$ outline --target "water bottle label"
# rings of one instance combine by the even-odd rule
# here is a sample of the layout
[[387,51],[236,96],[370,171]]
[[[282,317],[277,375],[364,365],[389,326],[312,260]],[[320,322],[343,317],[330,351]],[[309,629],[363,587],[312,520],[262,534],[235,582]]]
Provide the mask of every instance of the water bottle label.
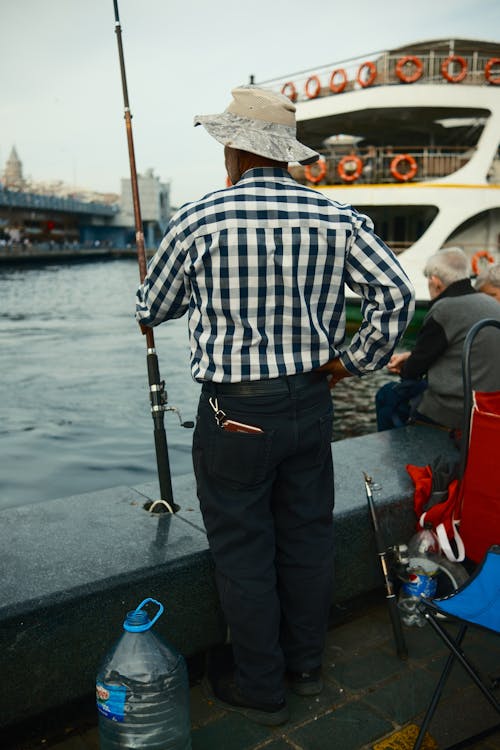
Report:
[[402,585],[404,592],[408,595],[414,597],[432,597],[435,595],[437,587],[437,580],[435,576],[429,576],[422,574],[414,574],[416,573],[410,575],[409,580]]
[[110,685],[99,682],[96,685],[96,692],[97,708],[100,713],[109,719],[120,722],[124,721],[126,690],[125,686]]

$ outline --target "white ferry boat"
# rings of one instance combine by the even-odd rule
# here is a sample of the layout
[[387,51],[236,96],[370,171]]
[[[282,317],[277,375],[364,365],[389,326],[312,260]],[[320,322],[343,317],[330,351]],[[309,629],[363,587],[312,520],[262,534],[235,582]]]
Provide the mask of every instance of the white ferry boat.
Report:
[[422,271],[428,257],[441,248],[459,245],[470,255],[473,272],[481,270],[482,264],[500,260],[500,43],[460,39],[439,39],[372,54],[259,84],[281,91],[296,102],[299,139],[322,154],[320,162],[308,167],[295,166],[290,169],[297,180],[314,186],[336,201],[351,204],[374,219],[376,231],[396,253],[415,285],[418,303],[428,302],[428,290]]

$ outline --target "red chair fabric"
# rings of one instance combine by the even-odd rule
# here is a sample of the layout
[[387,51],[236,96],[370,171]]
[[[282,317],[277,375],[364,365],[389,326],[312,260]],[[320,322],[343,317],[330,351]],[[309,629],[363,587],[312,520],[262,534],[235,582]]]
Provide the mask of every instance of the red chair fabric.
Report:
[[500,392],[489,393],[475,392],[474,396],[468,452],[464,475],[461,482],[460,493],[461,510],[460,517],[460,534],[464,543],[467,557],[476,562],[482,560],[489,547],[500,543]]

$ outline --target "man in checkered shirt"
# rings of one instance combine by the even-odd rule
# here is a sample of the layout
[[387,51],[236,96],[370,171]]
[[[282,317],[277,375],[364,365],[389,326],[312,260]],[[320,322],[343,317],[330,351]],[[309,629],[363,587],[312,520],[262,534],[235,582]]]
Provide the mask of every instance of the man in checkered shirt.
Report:
[[[296,140],[295,106],[287,97],[249,85],[233,90],[233,100],[225,113],[194,118],[225,147],[225,162],[231,185],[185,205],[174,215],[137,295],[137,320],[146,327],[188,314],[192,377],[202,385],[193,444],[193,459],[198,495],[214,563],[220,598],[231,636],[235,670],[228,674],[212,674],[208,689],[219,704],[265,725],[279,725],[288,719],[284,683],[300,695],[316,695],[322,690],[321,662],[333,584],[333,544],[332,517],[334,493],[331,445],[333,410],[330,388],[343,377],[358,376],[385,366],[411,318],[414,304],[412,286],[390,249],[374,234],[372,221],[349,206],[336,203],[314,189],[297,184],[287,170],[288,162],[313,163],[320,155]],[[363,323],[349,344],[345,344],[345,284],[361,298]]]

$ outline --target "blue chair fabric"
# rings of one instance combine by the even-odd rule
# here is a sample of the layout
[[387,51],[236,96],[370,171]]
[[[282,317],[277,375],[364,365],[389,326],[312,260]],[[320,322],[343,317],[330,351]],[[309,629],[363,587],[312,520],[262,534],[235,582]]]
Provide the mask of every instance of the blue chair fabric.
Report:
[[[463,651],[462,644],[469,626],[476,626],[500,635],[500,546],[496,545],[489,548],[482,562],[467,581],[449,596],[439,599],[423,599],[419,606],[427,621],[448,648],[450,652],[421,725],[413,750],[420,750],[427,730],[434,714],[454,661],[458,661],[489,702],[500,715],[500,703],[492,691],[498,684],[499,680],[494,680],[493,684],[487,685],[485,680]],[[452,619],[460,624],[458,633],[453,637],[442,621],[442,616]]]

